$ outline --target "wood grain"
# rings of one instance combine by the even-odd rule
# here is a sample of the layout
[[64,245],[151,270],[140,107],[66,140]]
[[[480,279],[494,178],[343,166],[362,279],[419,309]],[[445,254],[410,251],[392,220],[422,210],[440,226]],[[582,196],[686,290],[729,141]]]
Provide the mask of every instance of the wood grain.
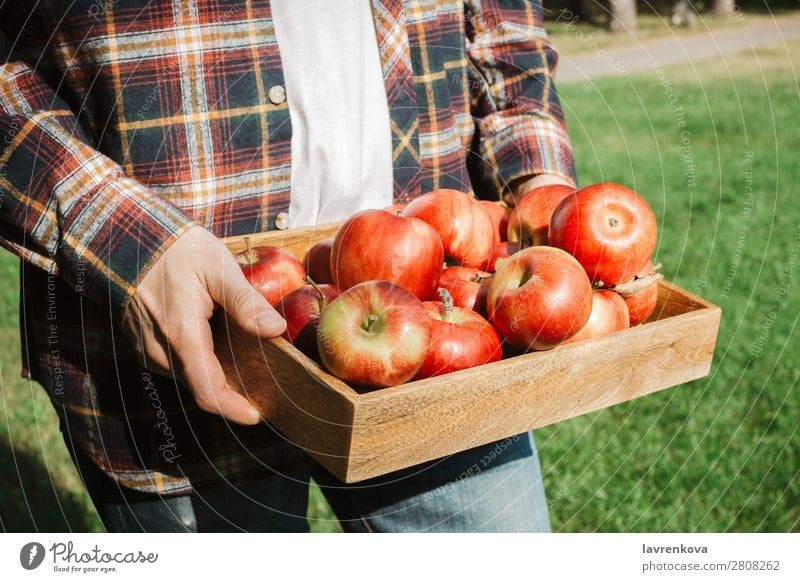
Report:
[[658,287],[659,296],[657,306],[649,320],[653,321],[702,309],[714,308],[715,306],[700,297],[670,283],[662,280]]
[[[329,374],[283,339],[263,340],[250,336],[222,317],[214,320],[215,346],[231,387],[246,395],[269,422],[344,482],[356,482],[594,411],[702,377],[710,370],[721,314],[720,308],[666,281],[660,281],[657,309],[647,323],[625,331],[564,346],[545,352],[530,353],[464,371],[370,392],[356,390]],[[337,225],[256,235],[252,243],[284,246],[302,259],[308,246],[335,233]],[[233,253],[244,248],[243,236],[227,241]]]
[[318,241],[328,238],[334,237],[340,225],[333,224],[313,227],[285,230],[279,230],[245,236],[241,236],[225,238],[224,241],[233,254],[244,251],[246,247],[245,239],[250,238],[254,247],[263,246],[279,246],[291,252],[301,262],[309,248]]
[[[716,308],[707,308],[653,322],[607,336],[559,347],[553,350],[515,357],[497,363],[362,395],[357,402],[348,479],[355,481],[398,469],[601,409],[705,376],[709,370],[716,340],[720,311]],[[679,294],[673,286],[668,295],[674,298]]]
[[222,314],[212,320],[216,354],[222,365],[229,386],[247,397],[265,418],[293,443],[302,448],[336,473],[346,470],[348,463],[345,457],[350,447],[352,420],[357,395],[350,387],[320,369],[317,365],[282,338],[267,340],[248,334]]

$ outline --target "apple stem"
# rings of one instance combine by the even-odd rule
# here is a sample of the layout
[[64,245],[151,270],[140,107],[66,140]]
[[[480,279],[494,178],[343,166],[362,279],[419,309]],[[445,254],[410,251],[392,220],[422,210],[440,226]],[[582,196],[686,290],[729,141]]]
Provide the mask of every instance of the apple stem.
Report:
[[625,283],[621,283],[611,289],[615,291],[625,298],[632,296],[642,291],[651,285],[664,278],[663,274],[654,272],[644,276]]
[[319,286],[314,281],[310,276],[306,275],[305,280],[308,284],[312,286],[319,296],[319,306],[320,312],[324,309],[327,303],[326,297],[324,293]]
[[367,332],[372,333],[375,324],[378,320],[379,319],[377,315],[375,314],[371,314],[368,316],[367,331]]
[[256,260],[254,253],[252,238],[249,236],[245,236],[244,240],[246,248],[245,253],[245,259],[248,264],[255,264]]
[[453,309],[453,299],[450,293],[445,289],[440,287],[438,289],[438,293],[442,301],[444,310],[443,319],[445,321],[449,320],[449,316]]
[[472,277],[472,281],[480,284],[484,281],[490,279],[494,275],[490,274],[483,275],[479,273],[477,273]]

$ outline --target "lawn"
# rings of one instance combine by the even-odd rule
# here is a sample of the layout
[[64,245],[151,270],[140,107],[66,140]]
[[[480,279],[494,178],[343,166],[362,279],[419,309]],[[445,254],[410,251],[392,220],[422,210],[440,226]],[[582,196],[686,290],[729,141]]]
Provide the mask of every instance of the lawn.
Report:
[[648,72],[626,79],[609,79],[560,87],[570,123],[582,182],[618,181],[631,185],[649,200],[660,222],[658,257],[666,277],[723,307],[723,319],[714,362],[709,378],[537,431],[549,490],[569,490],[552,509],[554,528],[565,531],[797,531],[800,520],[800,436],[797,431],[800,402],[795,386],[800,372],[798,342],[792,342],[800,306],[796,292],[800,233],[800,208],[790,193],[800,178],[795,152],[800,144],[796,123],[799,96],[796,74],[789,63],[800,58],[800,43],[700,64]]
[[602,23],[607,15],[601,10],[598,14],[598,23],[575,19],[575,14],[568,8],[554,7],[548,9],[545,1],[546,26],[550,40],[559,52],[572,57],[584,53],[600,50],[621,49],[637,47],[650,41],[672,37],[683,38],[702,35],[708,32],[720,32],[724,30],[737,30],[744,31],[760,25],[773,23],[774,18],[797,17],[796,5],[786,3],[782,6],[772,6],[772,13],[766,11],[764,6],[749,5],[740,12],[730,17],[719,18],[703,11],[693,25],[675,27],[670,24],[669,9],[658,13],[640,8],[636,31],[609,32]]
[[[800,62],[800,43],[716,61],[560,88],[567,110],[582,182],[619,181],[634,187],[649,200],[659,219],[660,233],[657,259],[670,279],[723,307],[723,321],[711,374],[705,379],[536,431],[547,487],[553,496],[552,519],[554,529],[561,531],[784,531],[800,529],[800,439],[797,431],[800,402],[795,386],[800,372],[800,345],[794,336],[800,305],[796,276],[800,270],[800,206],[792,198],[800,179],[800,135],[797,131],[798,83],[790,62]],[[9,254],[0,254],[0,468],[0,527],[9,531],[52,530],[96,531],[101,528],[60,440],[55,416],[41,388],[18,378],[17,261]],[[318,491],[313,490],[310,511],[314,531],[336,531],[336,525]]]

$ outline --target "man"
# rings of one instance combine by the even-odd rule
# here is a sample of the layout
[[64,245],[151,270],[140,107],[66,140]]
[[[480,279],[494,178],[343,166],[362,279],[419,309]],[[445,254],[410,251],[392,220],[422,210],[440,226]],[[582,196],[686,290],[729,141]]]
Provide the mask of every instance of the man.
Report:
[[[538,460],[528,434],[349,487],[336,481],[260,418],[247,400],[228,388],[214,353],[208,320],[218,306],[249,332],[270,338],[282,333],[285,323],[249,285],[219,238],[339,220],[361,209],[406,201],[438,187],[458,188],[486,198],[512,197],[543,183],[575,183],[572,155],[553,79],[555,56],[546,41],[540,4],[523,0],[443,1],[357,0],[305,3],[282,0],[44,0],[31,5],[21,0],[5,2],[0,10],[5,60],[0,75],[0,124],[4,137],[1,178],[0,243],[21,257],[23,373],[44,385],[58,413],[65,440],[108,531],[304,531],[309,477],[313,474],[347,531],[536,531],[550,528]],[[493,462],[470,471],[491,450]]]

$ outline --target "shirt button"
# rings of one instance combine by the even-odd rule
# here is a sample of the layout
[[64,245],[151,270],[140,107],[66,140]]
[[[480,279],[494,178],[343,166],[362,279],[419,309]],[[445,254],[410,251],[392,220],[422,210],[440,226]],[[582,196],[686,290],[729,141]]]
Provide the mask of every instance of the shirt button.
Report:
[[275,222],[275,227],[280,230],[286,230],[289,226],[289,216],[287,212],[281,212],[276,215]]
[[268,93],[268,97],[271,103],[278,105],[283,103],[286,99],[286,93],[284,87],[280,85],[275,85],[270,88]]

